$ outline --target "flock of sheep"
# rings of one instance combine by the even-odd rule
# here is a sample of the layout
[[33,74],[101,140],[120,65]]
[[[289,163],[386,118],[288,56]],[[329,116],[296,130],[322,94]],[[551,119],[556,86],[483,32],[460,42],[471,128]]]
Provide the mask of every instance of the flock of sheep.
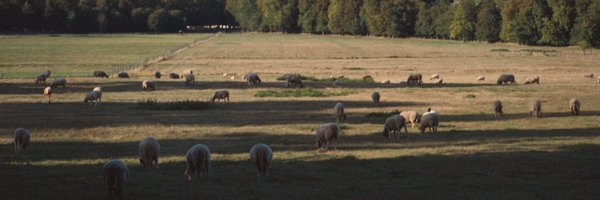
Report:
[[[407,124],[411,123],[411,127],[418,126],[420,133],[425,133],[426,129],[435,134],[440,122],[440,113],[429,108],[426,113],[420,114],[416,111],[405,111],[389,117],[385,120],[382,135],[387,138],[392,137],[399,141],[402,130],[408,134]],[[200,143],[190,148],[185,155],[187,169],[184,173],[188,180],[199,179],[201,175],[208,177],[211,156],[211,152],[208,146]],[[342,133],[338,123],[346,121],[345,106],[342,102],[338,102],[334,107],[335,114],[337,123],[325,123],[316,129],[316,146],[321,151],[327,151],[330,145],[335,149],[334,145]],[[121,195],[123,185],[127,178],[129,170],[126,164],[120,160],[111,160],[104,165],[102,172],[107,184],[110,195]],[[256,170],[258,178],[264,177],[268,178],[274,151],[267,145],[261,143],[253,146],[250,150],[249,158],[252,165]],[[140,142],[138,151],[140,164],[145,168],[158,168],[158,163],[160,152],[160,146],[158,140],[151,136],[145,138]],[[15,152],[17,156],[28,147],[31,137],[31,132],[24,128],[19,128],[14,131]],[[100,104],[102,97],[102,87],[96,87],[85,96],[84,103],[92,102],[96,104]],[[196,81],[192,70],[185,70],[182,74],[170,73],[169,77],[173,79],[185,78],[185,86],[190,86]],[[301,74],[287,74],[285,87],[304,87]],[[529,112],[530,116],[542,117],[542,101],[538,99],[533,99],[530,104]],[[44,95],[48,97],[49,103],[53,88],[60,86],[66,87],[67,83],[64,78],[56,78],[50,85],[44,89]],[[419,85],[423,83],[421,73],[411,73],[406,81],[407,85]],[[515,76],[511,74],[501,74],[497,80],[497,84],[516,84]],[[229,93],[226,89],[214,93],[211,102],[222,100],[229,103]],[[256,85],[261,84],[261,80],[257,73],[249,73],[243,77],[249,85]],[[572,115],[578,115],[581,107],[581,101],[575,98],[570,100],[569,104]],[[155,82],[148,80],[142,80],[142,87],[143,91],[152,91],[156,89]],[[495,115],[500,118],[503,114],[503,105],[501,101],[494,101],[493,106]],[[50,76],[52,72],[48,71],[41,74],[35,79],[35,84],[44,83]],[[381,97],[380,92],[372,92],[371,97],[374,104],[379,104]],[[527,79],[524,84],[540,84],[539,75]],[[96,71],[92,74],[96,77],[109,78],[108,74],[102,71]],[[434,74],[429,78],[441,84],[443,80],[439,74]],[[125,71],[116,75],[120,78],[128,78],[129,74]],[[154,77],[161,78],[162,74],[157,71]],[[476,79],[480,81],[485,80],[485,76],[481,76]],[[593,78],[593,73],[584,77]],[[381,83],[389,83],[388,79]]]

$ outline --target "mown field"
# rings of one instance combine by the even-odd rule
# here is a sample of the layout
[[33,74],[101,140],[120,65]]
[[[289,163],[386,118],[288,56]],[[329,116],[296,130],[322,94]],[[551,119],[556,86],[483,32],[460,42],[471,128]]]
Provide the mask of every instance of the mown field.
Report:
[[[46,36],[3,36],[0,52],[0,71],[7,74],[24,74],[0,80],[0,192],[2,199],[106,199],[107,193],[100,171],[104,163],[111,159],[122,159],[129,165],[130,175],[125,187],[124,199],[390,199],[594,199],[600,196],[600,114],[599,83],[582,75],[592,73],[600,76],[600,56],[597,50],[585,55],[576,47],[531,47],[512,44],[468,43],[440,40],[244,33],[229,33],[196,45],[167,60],[132,71],[132,79],[97,79],[84,76],[67,77],[69,87],[56,90],[51,104],[42,96],[43,86],[33,84],[34,76],[48,69],[59,76],[70,70],[84,74],[112,63],[126,63],[204,36],[200,35],[175,36],[101,35],[96,38],[63,35],[56,40],[45,40]],[[382,137],[385,112],[413,110],[424,112],[430,107],[442,114],[438,134],[419,134],[417,128],[409,128],[410,137],[395,142]],[[276,79],[290,71],[319,79],[342,75],[355,81],[371,74],[376,83],[356,81],[342,82],[341,87],[334,87],[329,81],[305,81],[306,86],[325,95],[317,97],[258,97],[257,93],[285,92],[284,83]],[[197,142],[208,145],[213,153],[210,179],[187,184],[183,174],[185,170],[184,153]],[[323,123],[335,121],[333,106],[338,102],[345,102],[348,121],[341,124],[343,131],[336,149],[319,153],[315,146],[314,129]],[[215,90],[230,90],[232,103],[214,105],[202,110],[149,110],[138,103],[149,99],[161,102],[190,100],[208,101]],[[255,143],[267,143],[275,152],[270,181],[258,181],[248,162],[248,151]],[[160,169],[144,171],[137,160],[138,142],[148,135],[156,135],[161,145]],[[32,130],[32,144],[23,157],[14,157],[12,132],[20,126]],[[182,80],[156,79],[151,76],[155,70],[178,73],[191,68],[197,74],[194,87],[185,87]],[[82,104],[85,93],[96,86],[103,86],[103,104],[98,106]],[[535,98],[543,100],[544,118],[529,118],[528,102]],[[410,72],[421,72],[425,78],[423,87],[408,87],[403,83]],[[519,85],[497,86],[494,81],[501,73],[514,73]],[[247,86],[240,75],[256,71],[264,81],[261,86]],[[568,104],[570,98],[579,98],[583,103],[581,116],[570,116]],[[491,103],[500,99],[504,104],[505,117],[494,117]],[[156,80],[157,91],[142,92],[140,82],[145,79]],[[541,77],[541,85],[523,85],[524,80],[533,74]],[[382,104],[374,106],[369,96],[375,91],[382,93]],[[444,82],[438,85],[427,78],[434,73],[440,74]],[[35,40],[44,45],[46,50],[35,50]],[[546,55],[525,50],[555,51]],[[126,45],[131,38],[137,38],[136,45]],[[476,78],[483,75],[487,80],[479,82]],[[381,84],[381,80],[390,80],[393,84]],[[51,60],[59,55],[68,57]]]

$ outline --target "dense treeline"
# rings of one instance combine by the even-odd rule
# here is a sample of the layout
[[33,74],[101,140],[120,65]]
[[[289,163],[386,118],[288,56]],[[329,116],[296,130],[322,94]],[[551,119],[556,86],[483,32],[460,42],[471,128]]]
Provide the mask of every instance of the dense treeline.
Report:
[[395,37],[414,36],[430,38],[442,38],[469,41],[473,40],[493,42],[501,41],[532,45],[566,45],[575,44],[585,46],[600,46],[600,1],[596,0],[227,0],[226,9],[231,12],[243,29],[248,31],[281,32],[292,33],[296,32],[386,36]]
[[224,9],[226,0],[0,0],[0,31],[19,32],[23,31],[30,32],[72,32],[76,33],[99,32],[170,32],[182,29],[187,25],[201,26],[208,25],[236,25],[235,19]]

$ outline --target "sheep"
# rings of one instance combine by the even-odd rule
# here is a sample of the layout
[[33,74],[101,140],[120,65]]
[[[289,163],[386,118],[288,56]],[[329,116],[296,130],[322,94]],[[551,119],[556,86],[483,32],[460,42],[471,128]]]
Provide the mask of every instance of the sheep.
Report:
[[588,78],[593,79],[594,78],[594,74],[592,73],[588,74],[590,75],[587,74],[583,76],[586,78]]
[[385,84],[391,84],[391,81],[389,80],[384,80],[380,83]]
[[477,79],[477,81],[484,81],[485,80],[485,76],[479,76]]
[[102,96],[101,92],[96,91],[92,91],[88,93],[84,99],[83,102],[86,103],[91,102],[89,101],[96,103],[93,105],[98,105],[100,102]]
[[192,86],[195,81],[195,76],[193,74],[189,74],[185,76],[185,85],[188,86]]
[[48,103],[51,103],[51,97],[52,91],[52,87],[46,87],[44,90],[44,97],[45,95],[48,99]]
[[299,74],[288,74],[287,77],[286,87],[298,87],[303,88],[302,76]]
[[495,114],[496,117],[502,117],[503,113],[503,103],[502,105],[501,101],[497,100],[493,103]]
[[379,92],[373,92],[371,96],[372,98],[373,103],[376,105],[378,105],[380,101],[380,97],[381,97]]
[[94,77],[105,78],[109,78],[108,74],[106,72],[98,70],[99,71],[94,71],[93,74]]
[[194,75],[193,70],[189,69],[185,70],[184,70],[180,76],[182,78],[186,78],[187,76]]
[[539,84],[540,79],[539,76],[538,77],[537,75],[532,77],[525,79],[527,80],[523,83],[526,84],[535,84],[533,83]]
[[570,108],[572,116],[573,115],[579,115],[581,104],[580,100],[576,98],[572,98],[574,99],[571,99],[569,105],[570,103]]
[[390,138],[390,132],[395,135],[396,135],[396,140],[399,140],[402,128],[404,128],[406,134],[408,134],[406,120],[404,116],[398,114],[387,118],[384,125],[383,136],[387,138]]
[[152,81],[147,80],[143,80],[142,84],[142,88],[144,91],[151,90],[149,91],[154,91],[155,89],[155,83]]
[[433,74],[430,78],[430,80],[435,80],[440,79],[440,75],[438,74]]
[[223,100],[225,102],[229,102],[229,92],[227,90],[224,90],[220,91],[216,91],[211,99],[211,102],[214,103],[216,99],[217,100]]
[[334,106],[334,110],[336,114],[336,121],[338,122],[345,121],[346,119],[346,115],[344,111],[345,107],[345,105],[343,103],[339,102]]
[[98,86],[99,87],[94,87],[92,91],[95,91],[102,92],[102,88]]
[[362,78],[363,82],[368,83],[370,83],[374,82],[374,78],[372,77],[373,76],[367,75]]
[[98,92],[99,95],[98,96],[97,101],[100,102],[101,102],[102,96],[102,88],[100,87],[96,87],[91,91],[95,91]]
[[333,86],[336,87],[340,87],[341,85],[341,80],[339,79],[335,79],[332,83]]
[[243,77],[247,82],[248,85],[256,85],[261,84],[262,81],[261,80],[257,73],[249,73],[243,76]]
[[232,80],[236,80],[236,76],[230,76],[231,81]]
[[437,84],[442,84],[443,83],[443,79],[439,79],[437,82]]
[[407,85],[421,85],[422,83],[422,75],[419,73],[411,73],[408,78],[407,81]]
[[158,164],[160,152],[160,146],[157,139],[152,136],[148,136],[150,137],[145,137],[139,144],[138,154],[139,156],[139,160],[143,168],[151,168],[153,167],[158,168]]
[[411,128],[414,127],[415,124],[419,124],[420,120],[420,116],[418,112],[414,111],[404,111],[400,113],[405,119],[406,121],[411,123]]
[[222,74],[222,77],[227,77],[228,75],[229,74],[226,73]]
[[421,117],[419,128],[421,134],[425,133],[425,129],[428,128],[429,128],[430,132],[437,133],[437,129],[439,125],[440,117],[439,113],[435,112],[437,111],[431,111],[429,108],[429,111],[423,114]]
[[178,74],[174,73],[170,73],[169,75],[171,79],[180,79],[180,76]]
[[157,71],[154,73],[155,77],[155,78],[159,79],[163,76],[162,75],[160,71]]
[[269,170],[271,168],[271,164],[273,159],[273,151],[268,145],[261,143],[260,143],[253,146],[250,151],[250,162],[251,166],[255,168],[257,171],[257,178],[261,178],[263,176],[268,179],[270,175]]
[[534,113],[537,118],[542,117],[542,101],[538,99],[535,99],[530,102],[530,108],[529,115],[530,117],[534,115]]
[[24,128],[17,128],[14,132],[14,137],[15,137],[14,141],[15,145],[15,153],[18,157],[21,152],[22,152],[26,150],[30,142],[31,136],[31,132],[28,130]]
[[119,160],[111,160],[104,165],[102,169],[102,174],[106,183],[108,188],[109,196],[115,195],[116,196],[121,196],[123,192],[123,186],[127,179],[129,174],[129,170],[127,166],[123,161]]
[[512,74],[503,74],[501,75],[500,75],[497,81],[498,86],[499,85],[510,84],[517,84],[517,82],[515,80],[515,76]]
[[52,71],[48,70],[42,74],[45,75],[48,79],[51,75],[51,72]]
[[187,168],[184,174],[188,179],[189,182],[192,182],[195,174],[197,180],[199,179],[201,173],[207,179],[209,175],[209,170],[211,159],[211,152],[207,145],[201,144],[196,144],[187,151],[186,156],[186,160]]
[[121,78],[130,78],[129,74],[128,73],[128,72],[123,71],[119,73],[118,72],[118,77]]
[[41,74],[37,76],[35,80],[35,84],[39,84],[40,83],[45,84],[46,82],[47,76],[45,74]]
[[61,87],[66,88],[67,84],[67,83],[66,79],[62,78],[57,78],[51,83],[51,87],[54,88],[58,87],[59,86],[63,86]]
[[[317,148],[323,150],[327,150],[330,144],[334,143],[334,141],[337,141],[339,136],[342,134],[341,130],[336,123],[325,123],[327,124],[323,124],[318,128],[316,130],[316,144]],[[335,145],[334,148],[335,150]]]

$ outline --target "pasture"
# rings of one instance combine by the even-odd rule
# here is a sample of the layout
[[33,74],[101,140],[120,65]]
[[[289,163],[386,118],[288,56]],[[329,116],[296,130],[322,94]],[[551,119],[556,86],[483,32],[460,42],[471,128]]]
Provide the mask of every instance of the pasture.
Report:
[[[99,35],[87,38],[68,34],[57,38],[46,36],[0,36],[0,72],[6,75],[0,82],[0,191],[2,199],[106,199],[107,193],[100,170],[109,159],[122,159],[129,166],[130,176],[124,187],[124,199],[421,199],[592,199],[600,196],[600,113],[599,84],[582,76],[591,73],[600,76],[600,58],[597,50],[584,56],[576,47],[532,47],[500,43],[494,44],[438,40],[337,36],[242,33],[227,33],[196,45],[166,60],[131,71],[131,79],[102,79],[90,77],[94,69],[110,69],[111,65],[126,64],[209,35]],[[395,141],[384,138],[381,133],[387,112],[414,110],[422,113],[431,108],[441,113],[439,133],[419,134],[416,127],[408,129],[410,137]],[[210,179],[188,183],[183,174],[186,168],[184,154],[196,143],[207,144],[213,152]],[[319,153],[315,146],[315,130],[320,124],[336,121],[333,107],[338,101],[346,104],[347,121],[341,124],[343,131],[335,150]],[[290,71],[318,79],[341,76],[356,80],[370,74],[376,83],[349,81],[336,88],[329,81],[305,81],[304,85],[312,90],[304,97],[268,95],[289,92],[278,78]],[[248,162],[248,152],[255,143],[269,144],[274,152],[271,180],[258,181]],[[205,106],[192,110],[170,109],[163,110],[147,109],[140,102],[208,101],[214,91],[228,89],[232,102]],[[156,135],[161,146],[160,169],[144,170],[138,162],[138,144],[145,136]],[[53,71],[52,77],[67,76],[68,88],[56,88],[51,104],[42,96],[43,86],[33,84],[34,76],[48,69]],[[20,126],[32,131],[32,143],[23,156],[14,156],[13,131]],[[184,69],[194,69],[197,82],[191,87],[184,86],[184,80],[154,79],[154,71],[181,73]],[[103,86],[103,104],[96,106],[82,104],[85,94],[96,86]],[[543,118],[528,117],[529,101],[535,98],[543,100]],[[519,85],[498,86],[495,79],[502,73],[514,73]],[[423,73],[424,85],[407,87],[403,82],[411,72]],[[247,72],[257,72],[264,82],[259,86],[248,86],[241,76]],[[582,115],[570,116],[568,104],[570,98],[579,98],[582,103]],[[491,103],[496,100],[503,101],[505,117],[495,118]],[[157,91],[142,92],[141,82],[146,79],[156,81]],[[540,85],[523,85],[524,79],[534,75],[542,77]],[[370,100],[373,91],[381,93],[381,103],[376,107]],[[445,82],[436,85],[428,76],[439,73]],[[556,50],[553,54],[528,53],[527,49]],[[476,81],[477,76],[486,76],[486,81]],[[381,84],[382,80],[390,80],[392,84]],[[330,95],[312,95],[315,91]]]

